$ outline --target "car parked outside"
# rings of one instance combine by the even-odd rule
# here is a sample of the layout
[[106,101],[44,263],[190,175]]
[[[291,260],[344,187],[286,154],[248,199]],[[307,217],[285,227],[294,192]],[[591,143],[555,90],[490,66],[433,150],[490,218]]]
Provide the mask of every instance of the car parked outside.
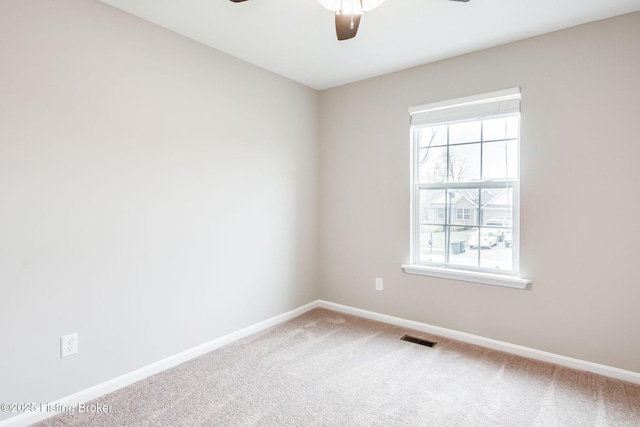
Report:
[[499,242],[504,241],[505,232],[509,231],[510,227],[509,221],[505,219],[490,219],[485,221],[484,225],[487,226],[492,227],[492,231],[497,237]]
[[484,231],[482,232],[475,232],[470,234],[468,240],[469,247],[473,249],[478,247],[491,249],[492,247],[497,245],[498,238],[496,234],[490,231]]

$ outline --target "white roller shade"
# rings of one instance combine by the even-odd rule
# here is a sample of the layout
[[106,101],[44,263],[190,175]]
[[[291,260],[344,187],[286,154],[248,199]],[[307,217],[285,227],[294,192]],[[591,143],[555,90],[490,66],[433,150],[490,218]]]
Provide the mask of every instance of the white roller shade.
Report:
[[422,105],[413,107],[409,109],[412,126],[429,125],[460,120],[479,118],[497,115],[512,113],[520,111],[520,87],[478,95]]

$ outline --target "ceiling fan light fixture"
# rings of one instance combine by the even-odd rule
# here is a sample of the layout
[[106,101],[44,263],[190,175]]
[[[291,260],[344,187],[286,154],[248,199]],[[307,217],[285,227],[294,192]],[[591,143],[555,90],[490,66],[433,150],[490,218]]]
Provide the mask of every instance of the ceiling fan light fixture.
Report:
[[360,15],[364,13],[373,10],[382,4],[386,0],[318,0],[322,6],[332,11],[337,12],[341,10],[346,14],[358,14]]

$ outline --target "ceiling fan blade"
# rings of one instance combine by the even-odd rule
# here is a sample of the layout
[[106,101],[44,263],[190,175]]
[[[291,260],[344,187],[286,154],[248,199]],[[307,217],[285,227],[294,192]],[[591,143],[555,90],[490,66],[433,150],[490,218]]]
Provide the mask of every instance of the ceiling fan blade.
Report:
[[449,0],[452,1],[463,2],[467,2],[470,0]]
[[342,14],[338,12],[335,15],[335,22],[337,38],[339,40],[346,40],[355,37],[359,26],[361,15],[359,14],[349,15],[351,14]]
[[[237,3],[246,1],[248,0],[230,0],[233,2]],[[464,0],[467,1],[469,0]]]

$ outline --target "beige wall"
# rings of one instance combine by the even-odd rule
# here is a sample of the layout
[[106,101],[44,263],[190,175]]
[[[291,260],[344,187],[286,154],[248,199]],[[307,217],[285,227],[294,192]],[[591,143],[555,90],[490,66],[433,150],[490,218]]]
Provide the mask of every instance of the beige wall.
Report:
[[[640,98],[640,13],[635,13],[328,90],[321,93],[320,286],[322,299],[630,370],[640,373],[640,308],[640,283],[635,270],[640,254],[639,190],[640,128],[637,103]],[[518,86],[522,87],[521,194],[521,275],[534,281],[532,288],[526,291],[404,274],[399,265],[409,262],[409,172],[408,107]],[[374,278],[384,278],[385,291],[374,291]]]
[[[0,343],[0,402],[50,402],[317,299],[315,241],[317,225],[317,140],[318,92],[235,59],[95,1],[3,0],[0,4],[0,324],[3,328]],[[64,359],[59,358],[59,336],[78,331],[80,354]]]

